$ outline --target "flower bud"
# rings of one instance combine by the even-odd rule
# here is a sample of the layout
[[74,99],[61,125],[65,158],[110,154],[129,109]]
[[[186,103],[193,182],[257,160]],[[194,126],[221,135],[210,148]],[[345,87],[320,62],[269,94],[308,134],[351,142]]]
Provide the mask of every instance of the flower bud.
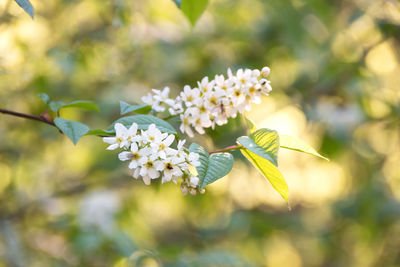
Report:
[[191,176],[190,179],[190,186],[194,188],[196,188],[198,186],[199,182],[199,178],[196,176]]
[[260,71],[256,69],[252,71],[252,76],[255,77],[259,77],[260,75]]
[[181,191],[183,195],[186,195],[188,192],[189,191],[187,186],[184,184],[182,184],[181,187]]
[[270,68],[268,67],[263,67],[261,71],[262,78],[263,77],[268,77],[268,76],[270,73]]
[[190,188],[189,191],[191,195],[196,195],[197,194],[197,190],[193,188]]
[[206,188],[203,188],[199,190],[200,194],[204,194],[206,190],[204,189]]

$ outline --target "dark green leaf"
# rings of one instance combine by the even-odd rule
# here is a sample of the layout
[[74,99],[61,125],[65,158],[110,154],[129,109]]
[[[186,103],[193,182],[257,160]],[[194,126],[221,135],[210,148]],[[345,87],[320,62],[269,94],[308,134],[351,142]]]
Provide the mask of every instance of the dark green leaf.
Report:
[[16,3],[22,8],[23,8],[26,13],[29,14],[32,19],[34,18],[34,9],[32,5],[29,0],[15,0]]
[[66,120],[58,117],[54,119],[54,122],[59,129],[68,137],[71,139],[74,144],[76,144],[82,136],[89,132],[89,130],[90,130],[88,126],[84,124],[79,122]]
[[208,0],[182,0],[181,3],[180,7],[185,16],[187,17],[193,26],[194,26],[196,22],[200,17],[206,8],[208,3]]
[[50,98],[47,94],[43,93],[39,93],[38,95],[46,105],[48,105],[50,101]]
[[287,203],[288,201],[289,189],[287,184],[284,178],[278,169],[268,160],[256,154],[245,148],[240,150],[243,155],[262,173],[264,177],[266,177],[273,187],[283,198]]
[[195,143],[192,143],[189,148],[189,151],[192,152],[198,153],[200,155],[199,160],[201,164],[200,166],[196,167],[196,169],[198,173],[200,179],[204,179],[205,175],[206,175],[209,158],[209,154],[206,150],[206,149],[199,145]]
[[114,136],[115,134],[111,132],[99,129],[97,130],[92,130],[85,134],[85,135],[90,136],[88,135],[103,136]]
[[209,155],[209,154],[204,148],[197,144],[192,143],[189,149],[190,152],[197,152],[200,156],[199,160],[201,164],[196,168],[200,180],[199,184],[200,188],[204,188],[207,185],[212,183],[228,174],[231,170],[233,166],[234,161],[233,156],[229,153],[217,153]]
[[120,101],[120,114],[123,115],[130,112],[133,112],[141,114],[148,114],[151,110],[151,106],[147,105],[132,105],[125,103],[127,102]]
[[206,175],[202,181],[200,181],[200,188],[202,188],[209,184],[210,184],[223,177],[228,174],[231,170],[233,166],[234,161],[233,157],[230,153],[226,152],[224,153],[218,153],[212,154],[209,158],[209,164],[208,166]]
[[143,129],[144,130],[148,129],[149,125],[151,124],[155,124],[158,129],[162,132],[174,134],[178,134],[177,133],[173,127],[167,122],[159,118],[149,115],[133,115],[131,116],[123,117],[119,119],[112,123],[112,125],[106,130],[113,133],[114,133],[114,126],[116,123],[120,123],[124,125],[125,127],[129,128],[133,123],[137,123],[139,129]]

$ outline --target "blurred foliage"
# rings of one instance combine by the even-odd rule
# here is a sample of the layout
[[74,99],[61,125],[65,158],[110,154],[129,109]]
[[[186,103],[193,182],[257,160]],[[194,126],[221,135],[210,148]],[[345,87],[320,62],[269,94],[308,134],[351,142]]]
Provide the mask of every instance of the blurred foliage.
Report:
[[[129,103],[140,103],[140,96],[155,88],[168,85],[177,93],[186,84],[193,85],[205,75],[211,76],[239,67],[260,68],[267,64],[270,68],[273,92],[247,114],[257,125],[306,140],[332,161],[325,161],[292,151],[279,150],[279,166],[289,185],[292,210],[288,211],[285,204],[267,182],[244,161],[236,160],[233,171],[226,177],[208,187],[205,196],[183,196],[175,184],[145,186],[141,181],[131,179],[126,167],[95,137],[84,137],[76,147],[53,127],[0,114],[0,266],[400,266],[400,89],[400,5],[396,0],[351,0],[331,1],[301,0],[261,1],[249,0],[212,0],[194,29],[171,0],[100,1],[31,0],[36,9],[33,22],[12,0],[0,2],[0,107],[32,114],[45,112],[45,105],[36,95],[46,93],[52,98],[67,102],[79,99],[91,100],[98,104],[100,113],[70,109],[61,110],[62,118],[84,122],[94,129],[104,129],[119,116],[119,99]],[[195,141],[210,149],[231,145],[237,136],[245,134],[244,124],[236,120],[218,129],[208,137],[197,137]]]

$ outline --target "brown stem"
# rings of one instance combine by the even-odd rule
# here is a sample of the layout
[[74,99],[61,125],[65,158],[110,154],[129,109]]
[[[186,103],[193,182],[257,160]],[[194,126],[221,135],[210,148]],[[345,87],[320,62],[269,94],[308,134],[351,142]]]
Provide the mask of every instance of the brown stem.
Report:
[[240,146],[238,145],[231,145],[233,146],[224,147],[226,148],[219,149],[212,151],[209,152],[209,154],[212,154],[222,152],[232,151],[235,150],[240,149]]
[[32,120],[34,120],[48,124],[55,127],[57,126],[52,121],[48,120],[45,118],[41,116],[37,116],[23,113],[21,113],[9,110],[0,108],[0,113],[2,113],[10,115],[24,118]]

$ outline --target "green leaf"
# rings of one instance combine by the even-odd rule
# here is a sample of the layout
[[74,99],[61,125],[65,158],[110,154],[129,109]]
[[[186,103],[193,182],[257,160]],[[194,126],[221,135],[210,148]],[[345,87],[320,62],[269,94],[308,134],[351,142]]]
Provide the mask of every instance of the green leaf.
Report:
[[257,128],[254,122],[250,119],[246,117],[244,117],[245,119],[246,125],[250,132],[251,133],[252,133],[257,130]]
[[39,93],[38,95],[46,105],[48,105],[50,101],[50,97],[45,93]]
[[209,184],[210,184],[223,177],[228,174],[231,170],[233,166],[234,161],[233,157],[230,153],[226,152],[222,153],[218,153],[212,154],[209,158],[209,163],[208,167],[207,172],[203,180],[204,181],[200,181],[200,188],[202,188]]
[[284,178],[278,169],[268,160],[254,153],[249,150],[244,148],[245,149],[240,149],[241,153],[264,175],[268,180],[276,191],[281,195],[284,200],[288,203],[289,188]]
[[85,134],[87,136],[91,135],[100,136],[115,136],[115,134],[111,132],[99,129],[95,130],[92,130]]
[[130,112],[133,112],[141,114],[148,114],[151,110],[151,106],[147,105],[131,105],[125,102],[121,101],[120,102],[120,114],[123,115]]
[[49,106],[52,111],[57,112],[64,104],[65,106],[65,103],[61,101],[50,101]]
[[278,161],[277,159],[279,147],[279,136],[276,131],[267,129],[259,129],[251,134],[249,137],[244,136],[237,138],[237,143],[241,145],[249,150],[254,153],[270,161],[276,166],[278,166]]
[[81,100],[76,100],[78,101],[73,101],[62,106],[61,108],[77,108],[84,109],[88,110],[99,111],[99,110],[98,106],[91,101]]
[[302,140],[298,138],[286,135],[279,135],[280,137],[280,147],[297,151],[313,155],[324,159],[329,161],[329,159],[321,155],[313,148],[305,142]]
[[178,7],[179,8],[180,8],[182,0],[173,0],[173,1]]
[[201,164],[199,165],[201,166],[196,167],[196,169],[200,179],[202,178],[200,177],[205,177],[209,160],[209,154],[206,150],[206,149],[199,145],[195,143],[192,143],[189,148],[189,151],[192,152],[198,153],[200,155],[199,160]]
[[233,156],[229,153],[217,153],[209,155],[209,153],[202,147],[194,143],[190,146],[189,151],[198,153],[200,156],[199,160],[201,164],[196,168],[200,180],[199,185],[200,188],[204,188],[207,185],[212,183],[228,174],[231,170],[233,166],[234,161]]
[[89,130],[90,130],[88,126],[84,124],[79,122],[66,120],[58,117],[54,119],[54,122],[59,129],[68,137],[69,137],[72,141],[76,146],[76,144],[82,136],[89,132]]
[[65,103],[61,101],[54,101],[50,102],[50,107],[54,112],[58,112],[60,109],[65,108],[78,108],[82,109],[98,111],[98,106],[91,101],[79,100],[75,101],[74,101],[67,103]]
[[187,17],[193,26],[194,26],[196,22],[200,17],[206,8],[208,3],[208,0],[182,0],[181,3],[180,7],[185,16]]
[[34,9],[32,5],[29,0],[15,0],[16,3],[28,14],[29,14],[32,19],[34,18]]
[[158,129],[162,132],[174,134],[178,134],[177,133],[173,127],[167,122],[159,118],[149,115],[131,115],[133,116],[129,116],[123,117],[113,122],[107,130],[108,132],[115,133],[114,126],[116,123],[120,123],[124,125],[126,127],[130,127],[133,123],[137,123],[139,129],[143,129],[144,130],[148,129],[149,125],[151,124],[155,124]]
[[279,140],[279,136],[277,132],[278,131],[267,129],[268,128],[264,128],[254,131],[256,132],[251,133],[249,137],[259,146],[266,152],[271,155],[274,161],[272,162],[277,166],[278,166],[278,162]]

